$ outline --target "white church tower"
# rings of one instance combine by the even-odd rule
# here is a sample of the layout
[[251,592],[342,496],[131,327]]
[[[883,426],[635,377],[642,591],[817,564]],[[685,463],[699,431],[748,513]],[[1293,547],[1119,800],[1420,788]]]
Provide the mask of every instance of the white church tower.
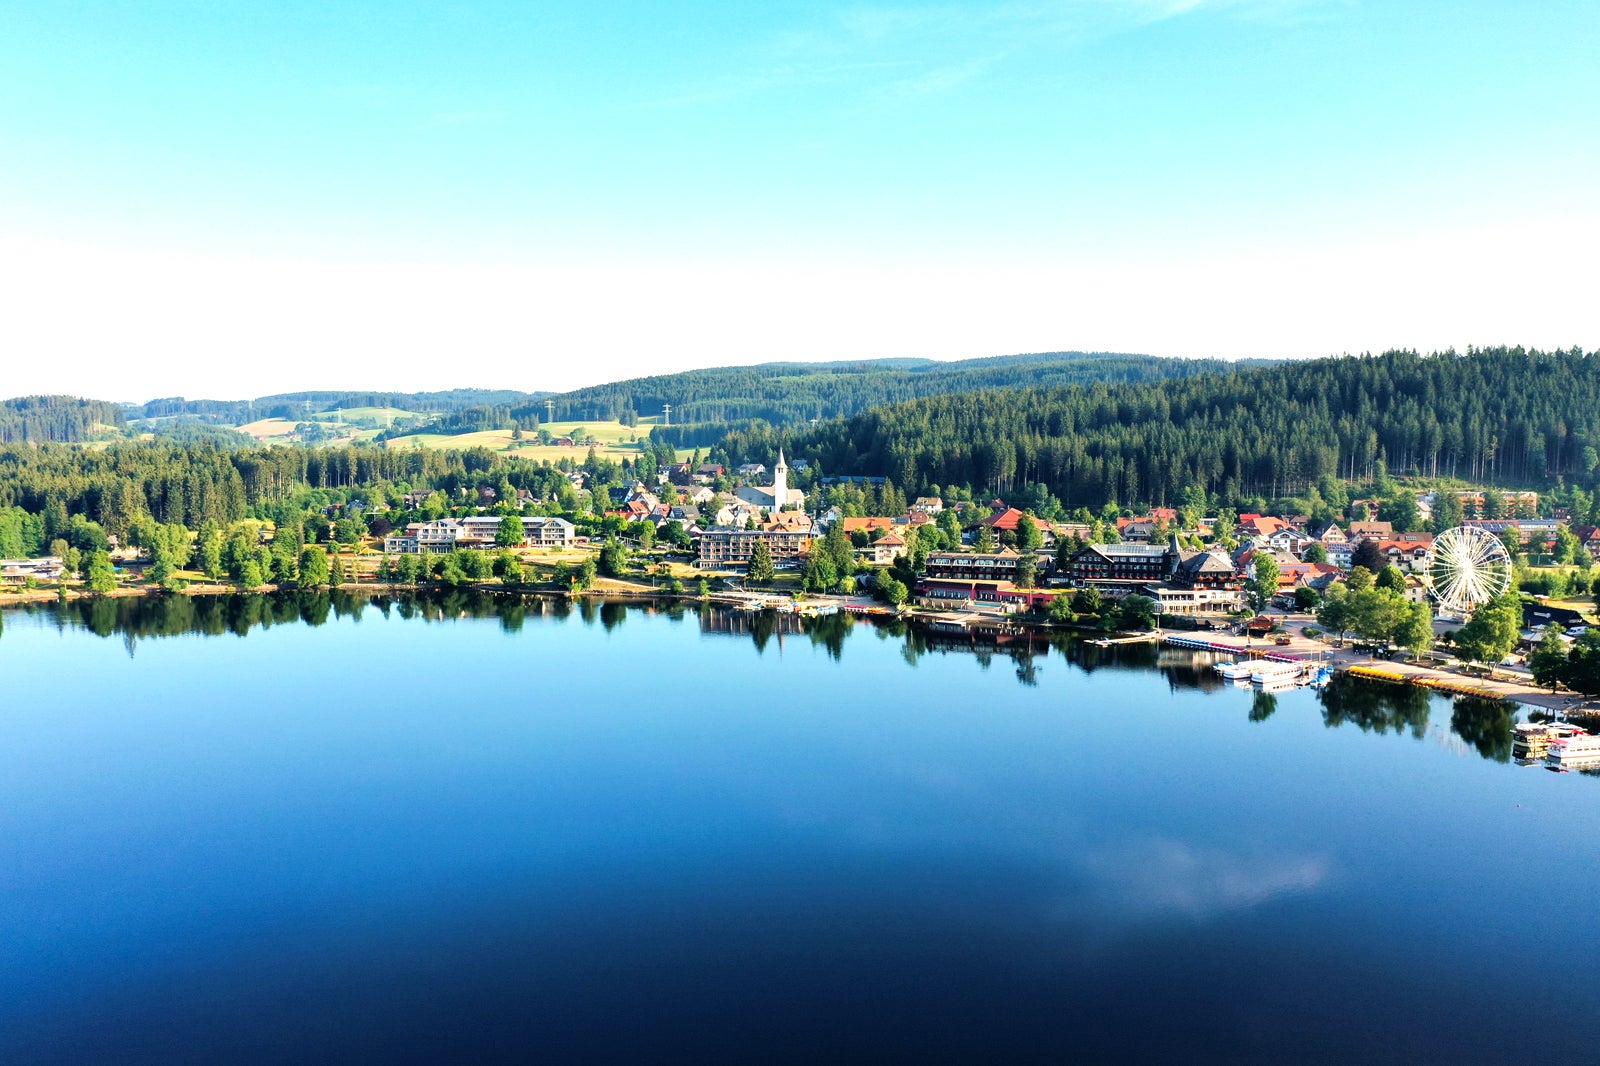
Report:
[[774,512],[782,510],[787,502],[787,477],[788,469],[781,446],[773,470],[772,499]]

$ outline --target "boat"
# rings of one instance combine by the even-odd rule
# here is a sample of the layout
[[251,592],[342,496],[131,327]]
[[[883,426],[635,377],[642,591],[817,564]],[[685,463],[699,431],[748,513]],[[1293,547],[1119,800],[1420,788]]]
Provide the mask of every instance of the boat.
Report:
[[1213,670],[1225,679],[1232,681],[1250,679],[1252,664],[1229,661],[1221,661],[1213,664]]
[[1326,688],[1331,682],[1333,678],[1334,672],[1331,667],[1325,665],[1320,667],[1312,678],[1309,683],[1310,687],[1319,689]]
[[1301,662],[1276,662],[1264,661],[1251,664],[1250,673],[1252,684],[1259,686],[1276,686],[1286,682],[1292,685],[1298,683],[1304,668]]
[[1541,762],[1548,755],[1550,742],[1588,734],[1586,730],[1574,725],[1550,722],[1526,722],[1516,724],[1513,728],[1512,757],[1524,763]]
[[1585,769],[1600,768],[1600,737],[1585,732],[1565,737],[1558,737],[1548,741],[1545,762],[1546,768],[1560,772]]

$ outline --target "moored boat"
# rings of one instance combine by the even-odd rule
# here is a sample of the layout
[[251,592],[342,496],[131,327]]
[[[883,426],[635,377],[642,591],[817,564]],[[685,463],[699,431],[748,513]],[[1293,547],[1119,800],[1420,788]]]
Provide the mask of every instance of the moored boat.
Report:
[[1292,686],[1298,683],[1304,668],[1301,662],[1272,662],[1264,661],[1251,664],[1250,675],[1252,683],[1259,686],[1278,686],[1286,683]]
[[1581,769],[1600,768],[1600,736],[1593,735],[1580,731],[1567,736],[1547,740],[1546,768],[1558,771]]

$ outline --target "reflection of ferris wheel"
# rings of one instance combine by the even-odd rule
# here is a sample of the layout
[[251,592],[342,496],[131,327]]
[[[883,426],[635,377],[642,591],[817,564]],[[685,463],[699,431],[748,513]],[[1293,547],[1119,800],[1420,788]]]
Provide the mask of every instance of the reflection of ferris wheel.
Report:
[[1503,543],[1492,534],[1482,528],[1462,526],[1446,530],[1436,537],[1426,559],[1426,575],[1432,596],[1442,610],[1464,615],[1505,592],[1512,579],[1512,561]]

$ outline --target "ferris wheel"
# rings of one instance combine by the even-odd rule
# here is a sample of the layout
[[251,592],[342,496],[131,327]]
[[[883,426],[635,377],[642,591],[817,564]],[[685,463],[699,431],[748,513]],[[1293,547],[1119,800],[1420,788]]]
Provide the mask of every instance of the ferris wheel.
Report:
[[1491,533],[1479,527],[1458,526],[1437,535],[1425,560],[1427,582],[1432,596],[1441,609],[1448,612],[1465,615],[1505,592],[1512,579],[1512,560],[1503,543]]

